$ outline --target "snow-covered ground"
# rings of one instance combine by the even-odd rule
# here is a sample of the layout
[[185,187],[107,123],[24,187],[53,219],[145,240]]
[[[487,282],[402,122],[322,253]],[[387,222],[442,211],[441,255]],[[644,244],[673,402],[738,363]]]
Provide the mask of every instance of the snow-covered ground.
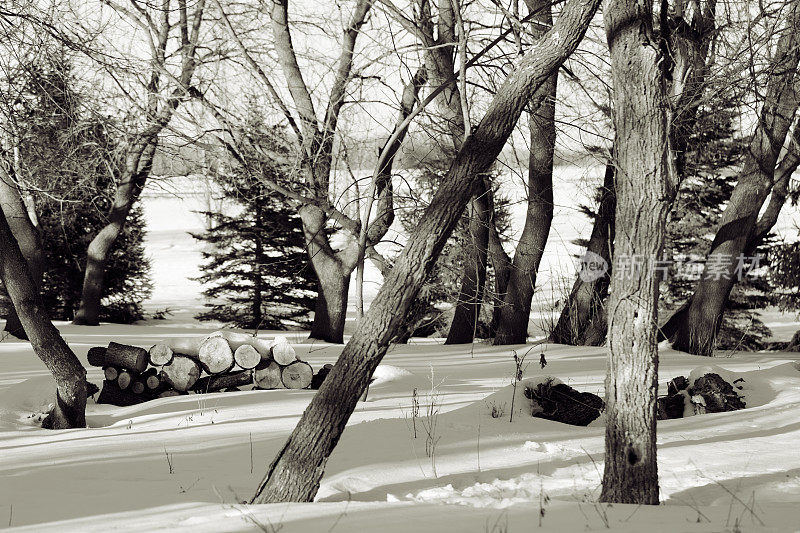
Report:
[[[329,463],[315,504],[242,505],[253,493],[266,468],[298,420],[315,391],[251,391],[165,398],[126,408],[88,403],[88,429],[53,432],[36,427],[37,416],[53,399],[53,381],[28,344],[6,338],[0,344],[0,525],[31,531],[345,531],[606,531],[800,531],[800,366],[797,353],[739,353],[727,358],[699,358],[664,349],[660,353],[659,379],[664,393],[668,379],[711,364],[744,377],[747,409],[733,413],[711,414],[658,423],[660,486],[664,505],[653,507],[596,504],[604,460],[602,420],[582,429],[517,414],[511,423],[513,352],[530,353],[526,377],[556,376],[579,390],[603,394],[605,350],[542,344],[535,347],[445,346],[437,339],[416,340],[411,345],[394,347],[378,370],[366,402],[360,402]],[[202,230],[204,220],[190,211],[206,208],[203,193],[182,197],[165,192],[149,194],[144,203],[150,229],[147,245],[153,259],[156,288],[148,309],[171,308],[176,312],[166,320],[150,320],[132,326],[106,325],[94,328],[57,324],[85,365],[87,349],[113,340],[146,347],[169,336],[200,335],[214,329],[191,318],[201,304],[198,284],[185,279],[198,273],[199,247],[185,232]],[[571,240],[589,227],[572,207],[577,196],[592,193],[577,180],[574,187],[557,192],[558,211],[545,262],[556,273],[558,263],[570,261]],[[288,335],[300,356],[317,368],[336,359],[342,347],[308,341],[300,333]],[[785,338],[800,327],[796,315],[770,312],[766,321]],[[426,454],[431,402],[435,405],[434,454]],[[412,396],[416,388],[421,405],[420,418],[413,417]],[[100,384],[102,370],[89,367],[89,380]],[[541,370],[538,355],[544,352],[549,365]]]

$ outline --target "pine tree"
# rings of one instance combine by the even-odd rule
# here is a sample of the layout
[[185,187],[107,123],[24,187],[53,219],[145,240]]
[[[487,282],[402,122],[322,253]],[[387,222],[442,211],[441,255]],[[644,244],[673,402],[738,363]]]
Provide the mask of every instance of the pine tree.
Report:
[[193,236],[209,245],[204,253],[203,275],[197,279],[209,286],[203,293],[209,300],[206,311],[196,316],[201,320],[218,320],[248,329],[283,329],[306,326],[316,298],[316,277],[308,262],[301,222],[296,210],[286,204],[285,199],[265,185],[263,180],[268,179],[290,187],[287,177],[289,169],[276,162],[272,155],[288,152],[288,148],[284,140],[285,132],[280,128],[266,126],[260,111],[252,102],[243,129],[249,149],[242,156],[244,163],[231,173],[219,176],[216,180],[225,195],[241,211],[235,215],[212,212],[204,212],[213,225],[210,230]]
[[[88,245],[92,238],[106,223],[106,214],[110,207],[121,162],[117,152],[119,142],[110,120],[97,117],[86,110],[85,98],[77,89],[69,58],[64,51],[57,51],[47,58],[25,63],[14,80],[17,90],[15,113],[15,143],[18,148],[17,178],[31,189],[45,254],[45,269],[42,286],[43,301],[54,318],[71,320],[79,302]],[[144,251],[144,219],[141,207],[136,207],[123,235],[116,244],[109,262],[101,316],[103,320],[130,323],[143,317],[141,304],[151,293],[152,285],[149,279],[150,265]]]

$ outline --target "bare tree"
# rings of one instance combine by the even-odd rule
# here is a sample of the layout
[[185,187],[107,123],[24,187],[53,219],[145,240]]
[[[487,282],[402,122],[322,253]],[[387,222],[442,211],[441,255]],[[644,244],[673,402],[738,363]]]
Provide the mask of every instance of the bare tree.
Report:
[[775,184],[783,180],[776,173],[779,157],[798,107],[797,87],[800,52],[800,0],[789,0],[786,5],[785,19],[778,34],[777,45],[770,61],[767,86],[759,119],[745,155],[745,159],[735,188],[723,214],[721,222],[707,257],[706,266],[691,299],[662,326],[663,335],[672,341],[676,349],[699,355],[712,355],[727,300],[745,261],[744,255],[758,230],[758,214]]
[[[150,68],[145,89],[145,104],[135,104],[141,114],[141,125],[128,134],[124,163],[108,217],[108,222],[89,244],[80,306],[74,318],[74,324],[98,325],[106,266],[113,246],[123,229],[132,207],[139,197],[150,174],[159,140],[159,135],[169,123],[178,107],[189,95],[193,77],[198,63],[197,51],[206,0],[198,0],[192,9],[188,9],[186,0],[174,0],[178,7],[173,7],[173,0],[161,0],[157,7],[144,7],[138,2],[131,0],[129,8],[112,0],[102,1],[145,32],[150,46]],[[170,72],[168,46],[175,29],[178,33],[178,51],[180,58],[177,74]],[[172,19],[177,11],[178,23]]]
[[376,298],[346,346],[337,362],[286,443],[270,465],[252,501],[256,503],[287,501],[311,501],[318,490],[325,463],[335,447],[358,400],[403,322],[405,313],[425,281],[437,257],[478,185],[481,176],[493,163],[512,131],[528,100],[579,44],[599,4],[598,0],[570,0],[564,7],[554,27],[518,61],[517,67],[502,85],[474,133],[468,136],[416,230],[390,272]]
[[609,0],[604,7],[604,21],[611,57],[613,84],[614,123],[617,137],[614,155],[617,197],[616,218],[615,266],[611,283],[609,309],[608,371],[606,381],[606,413],[605,466],[601,501],[620,503],[658,504],[658,482],[656,452],[657,336],[657,307],[659,282],[651,263],[661,256],[666,218],[674,197],[675,185],[668,172],[669,151],[663,57],[652,24],[652,4],[638,0]]

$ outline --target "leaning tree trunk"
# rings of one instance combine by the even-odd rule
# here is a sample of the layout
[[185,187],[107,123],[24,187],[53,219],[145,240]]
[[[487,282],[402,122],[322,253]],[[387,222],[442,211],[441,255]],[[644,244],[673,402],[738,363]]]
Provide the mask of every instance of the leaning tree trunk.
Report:
[[756,230],[757,217],[774,184],[776,164],[798,106],[794,85],[798,77],[797,72],[800,55],[800,0],[792,0],[786,27],[778,42],[759,122],[750,144],[738,181],[722,217],[720,225],[709,252],[703,274],[690,301],[667,321],[661,329],[663,336],[672,341],[675,349],[698,355],[712,355],[726,302],[741,270],[741,263]]
[[112,206],[108,216],[108,222],[92,240],[87,250],[87,259],[80,304],[72,323],[79,325],[98,325],[107,267],[111,252],[126,223],[129,213],[139,196],[150,173],[157,144],[157,136],[150,138],[140,139],[138,147],[130,154],[126,163],[125,173],[116,189]]
[[646,263],[660,257],[664,240],[666,219],[674,193],[674,185],[668,177],[668,135],[665,86],[658,43],[652,29],[652,6],[637,0],[610,0],[604,7],[604,20],[611,56],[616,143],[614,151],[617,192],[615,260],[609,300],[608,367],[606,382],[606,413],[605,466],[600,501],[619,503],[658,504],[658,480],[656,454],[657,334],[657,306],[659,282],[649,264],[636,266],[624,261],[644,257]]
[[601,190],[599,205],[587,249],[586,259],[607,265],[607,270],[603,272],[584,271],[577,277],[560,316],[550,336],[550,342],[573,345],[602,345],[605,341],[607,327],[605,302],[610,281],[615,233],[615,214],[616,204],[615,171],[613,162],[609,162],[606,166],[603,186]]
[[[17,184],[13,180],[6,166],[7,161],[1,161],[0,166],[0,206],[5,214],[6,220],[12,233],[15,237],[22,254],[26,261],[36,291],[39,292],[44,270],[44,256],[40,231],[33,224],[24,201]],[[8,310],[4,331],[20,339],[28,340],[21,321],[13,305]]]
[[5,214],[0,213],[0,275],[35,352],[52,373],[56,383],[56,399],[53,409],[43,423],[43,427],[58,429],[85,427],[86,385],[86,371],[77,358],[67,345],[48,317],[25,259],[9,226]]
[[461,286],[452,321],[445,344],[465,344],[473,342],[483,304],[487,269],[487,256],[489,244],[489,225],[491,221],[490,204],[485,180],[481,180],[482,185],[470,203],[469,210],[469,238],[464,251],[464,267]]
[[[541,99],[541,103],[529,117],[530,145],[528,176],[528,201],[525,225],[514,255],[503,305],[500,310],[498,326],[494,341],[494,345],[521,344],[526,342],[528,325],[537,274],[549,233],[553,216],[553,161],[556,137],[555,122],[555,105],[558,75],[556,71],[540,89],[534,99]],[[549,27],[552,23],[552,13],[548,2],[531,1],[528,9],[539,13],[532,18],[537,27]],[[544,31],[534,31],[535,35],[540,36]]]
[[[447,0],[441,0],[439,4],[438,20],[435,25],[428,10],[421,18],[419,36],[426,51],[426,68],[431,78],[431,86],[443,88],[436,101],[441,114],[442,129],[449,133],[456,153],[461,149],[469,119],[467,107],[464,103],[467,95],[462,94],[464,79],[459,80],[454,77],[454,49],[457,38],[456,23],[458,17],[455,9],[461,8]],[[464,259],[459,292],[455,304],[454,314],[445,344],[467,344],[474,340],[483,303],[486,277],[489,240],[490,204],[488,193],[491,184],[478,189],[469,206],[469,238],[462,251]]]
[[438,256],[485,172],[495,160],[512,131],[528,99],[578,46],[599,4],[599,0],[570,0],[564,7],[552,30],[525,55],[500,88],[475,133],[469,137],[455,159],[422,219],[385,281],[375,300],[286,443],[270,465],[252,500],[256,503],[291,501],[311,501],[317,493],[324,468],[372,374],[404,321],[405,314],[430,272]]

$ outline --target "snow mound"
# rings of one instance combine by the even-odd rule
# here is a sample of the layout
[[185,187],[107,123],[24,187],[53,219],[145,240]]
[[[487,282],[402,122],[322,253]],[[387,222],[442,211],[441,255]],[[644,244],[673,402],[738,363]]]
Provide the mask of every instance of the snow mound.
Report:
[[464,505],[480,508],[492,508],[503,509],[516,504],[535,502],[539,500],[541,491],[541,477],[531,473],[526,473],[512,479],[495,479],[490,482],[480,482],[461,488],[454,488],[452,484],[422,490],[414,494],[407,494],[406,499],[419,503],[438,503]]
[[0,424],[13,426],[19,424],[39,426],[42,417],[52,409],[55,398],[55,382],[49,374],[28,379],[10,386],[0,392]]
[[[488,412],[495,418],[513,419],[513,422],[521,422],[525,419],[531,420],[533,407],[531,401],[525,394],[526,389],[533,389],[540,385],[548,382],[552,385],[563,384],[561,380],[553,376],[544,375],[535,377],[525,378],[515,384],[511,383],[488,396],[483,400],[472,405],[479,409]],[[513,418],[511,415],[512,404],[513,402]]]

